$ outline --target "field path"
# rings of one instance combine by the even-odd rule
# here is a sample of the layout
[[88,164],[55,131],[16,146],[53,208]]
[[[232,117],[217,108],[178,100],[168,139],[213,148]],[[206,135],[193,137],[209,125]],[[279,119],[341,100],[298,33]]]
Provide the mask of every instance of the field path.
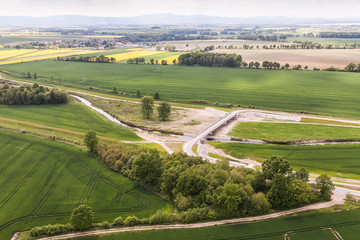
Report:
[[254,221],[258,221],[270,219],[292,214],[306,211],[313,210],[330,207],[336,205],[343,204],[343,198],[346,196],[334,194],[332,201],[326,202],[318,203],[294,209],[279,212],[265,215],[251,217],[223,220],[207,222],[188,224],[178,224],[164,225],[144,226],[126,227],[120,228],[116,228],[101,230],[97,230],[81,232],[41,238],[41,240],[68,239],[69,238],[80,237],[113,233],[126,232],[133,231],[156,230],[172,229],[193,228],[198,228],[229,224],[242,224],[249,223]]

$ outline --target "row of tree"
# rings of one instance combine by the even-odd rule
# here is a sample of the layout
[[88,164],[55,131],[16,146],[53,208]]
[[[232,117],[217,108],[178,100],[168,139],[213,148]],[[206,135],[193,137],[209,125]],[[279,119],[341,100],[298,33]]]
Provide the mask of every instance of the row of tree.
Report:
[[116,58],[112,57],[110,58],[103,55],[99,56],[84,56],[74,57],[76,56],[68,57],[62,57],[58,56],[57,59],[57,61],[66,61],[83,62],[88,62],[105,63],[114,63],[116,62]]
[[360,72],[360,63],[357,64],[353,63],[349,63],[344,69],[345,71],[350,72]]
[[324,38],[360,38],[360,33],[358,32],[320,32],[319,35],[319,37]]
[[[141,100],[141,112],[144,119],[151,119],[151,118],[153,115],[153,111],[154,101],[153,97],[149,96],[144,96]],[[157,109],[158,113],[158,117],[160,121],[164,121],[169,120],[171,113],[171,108],[170,104],[165,102],[161,102],[158,107]],[[154,97],[156,98],[154,99],[158,99],[160,98],[158,93],[155,93]]]
[[69,99],[68,94],[64,91],[59,90],[55,89],[48,90],[50,89],[44,87],[37,84],[35,84],[31,87],[29,86],[13,87],[9,87],[6,83],[2,88],[0,92],[0,104],[19,105],[29,105],[36,104],[34,105],[45,104],[58,104],[67,103]]
[[201,66],[209,66],[214,67],[212,66],[221,67],[240,67],[242,63],[242,56],[240,55],[235,54],[217,53],[206,53],[198,51],[194,51],[194,52],[183,54],[179,56],[178,60],[178,64],[181,65],[192,66],[196,65]]

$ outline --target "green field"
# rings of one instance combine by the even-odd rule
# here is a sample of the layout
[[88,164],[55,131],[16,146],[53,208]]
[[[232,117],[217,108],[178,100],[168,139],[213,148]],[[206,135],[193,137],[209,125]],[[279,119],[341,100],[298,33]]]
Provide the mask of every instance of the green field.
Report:
[[120,215],[125,217],[130,214],[134,214],[140,217],[147,217],[160,208],[172,208],[168,202],[132,181],[110,170],[98,159],[89,154],[71,146],[14,133],[0,131],[0,214],[0,239],[8,239],[15,231],[28,229],[34,226],[59,222],[67,222],[72,209],[83,203],[90,205],[95,212],[95,221],[111,220]]
[[248,157],[256,159],[268,159],[272,156],[279,156],[289,161],[294,168],[297,169],[303,167],[312,172],[317,173],[323,173],[323,172],[342,177],[360,178],[360,144],[340,144],[328,145],[306,146],[271,145],[250,144],[232,143],[218,143],[212,142],[211,144],[218,148],[223,149],[228,154],[240,159]]
[[54,127],[77,131],[86,132],[89,130],[95,130],[98,135],[115,138],[122,140],[142,140],[134,132],[128,129],[111,122],[94,111],[83,105],[74,103],[76,104],[45,105],[0,105],[0,117],[19,120]]
[[[28,71],[37,72],[39,78],[45,78],[49,80],[51,76],[55,79],[61,78],[61,84],[75,88],[89,89],[89,86],[109,90],[116,86],[119,91],[134,94],[138,88],[144,94],[153,94],[157,91],[164,98],[175,100],[205,99],[214,102],[240,104],[244,106],[252,105],[266,108],[296,111],[307,111],[313,113],[360,117],[360,112],[357,108],[360,104],[360,82],[358,73],[325,72],[282,70],[275,71],[271,70],[242,69],[198,67],[162,66],[159,73],[156,66],[146,65],[114,64],[106,64],[46,61],[41,61],[1,66],[0,69],[12,71],[19,73]],[[86,76],[86,81],[83,81],[83,70]],[[59,84],[55,80],[52,84]]]
[[[242,224],[226,226],[220,226],[192,229],[159,230],[147,231],[142,231],[104,235],[104,236],[81,238],[79,239],[90,239],[109,240],[115,239],[140,240],[144,239],[171,240],[185,239],[190,240],[221,240],[250,239],[283,240],[284,234],[294,230],[295,234],[290,234],[290,239],[296,239],[307,240],[311,239],[322,240],[334,239],[330,231],[320,231],[321,227],[333,227],[338,230],[345,240],[350,239],[356,239],[357,234],[349,232],[349,227],[352,227],[357,232],[359,232],[360,227],[360,210],[349,211],[328,213],[296,217],[290,217],[270,220],[246,224]],[[342,229],[346,229],[348,235],[342,235]]]
[[229,135],[242,138],[256,139],[260,139],[268,141],[281,141],[285,142],[290,141],[313,140],[340,139],[360,139],[360,128],[342,127],[329,126],[325,125],[304,124],[284,123],[244,122],[236,126],[229,134]]

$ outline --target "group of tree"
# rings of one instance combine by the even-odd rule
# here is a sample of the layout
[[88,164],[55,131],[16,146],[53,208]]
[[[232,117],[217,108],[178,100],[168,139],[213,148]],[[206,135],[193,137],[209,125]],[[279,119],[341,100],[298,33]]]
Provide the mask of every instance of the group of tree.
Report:
[[36,80],[37,78],[37,74],[35,71],[32,75],[30,72],[24,73],[23,71],[21,74],[22,77]]
[[344,69],[345,71],[350,72],[360,72],[360,63],[357,64],[353,63],[349,63]]
[[58,104],[67,103],[69,99],[68,95],[65,91],[54,89],[50,90],[47,88],[34,83],[32,87],[28,86],[13,87],[9,87],[9,85],[5,84],[0,91],[0,104],[17,105],[25,105],[54,104]]
[[[151,119],[151,118],[153,114],[154,98],[150,96],[144,96],[141,100],[141,112],[144,119]],[[164,121],[169,120],[171,113],[171,108],[170,104],[165,102],[161,102],[158,107],[157,109],[158,113],[158,117],[160,121]],[[160,97],[158,93],[155,93],[154,97],[156,98],[154,99],[159,99]]]
[[280,63],[276,62],[270,62],[272,61],[268,62],[270,61],[265,61],[262,63],[262,67],[264,68],[271,69],[280,69],[281,66]]
[[242,56],[240,55],[235,54],[217,53],[206,53],[198,51],[194,51],[194,52],[183,54],[179,56],[178,60],[178,64],[180,65],[193,66],[195,65],[200,66],[221,67],[240,67],[242,63]]
[[325,175],[318,178],[315,185],[308,183],[308,172],[304,169],[294,172],[287,161],[277,157],[264,161],[263,166],[263,172],[242,167],[230,167],[228,161],[224,160],[215,164],[204,161],[200,158],[188,156],[182,153],[167,154],[159,152],[155,149],[136,148],[131,146],[122,144],[112,145],[101,143],[97,151],[100,158],[112,169],[147,186],[152,189],[169,197],[174,202],[178,212],[203,211],[208,213],[207,219],[212,219],[239,216],[255,215],[268,212],[270,208],[281,209],[296,207],[324,200],[330,200],[333,188],[330,178]]
[[360,38],[360,33],[358,32],[321,32],[317,35],[322,38]]
[[155,43],[164,41],[168,41],[189,40],[204,40],[213,39],[216,37],[205,35],[197,35],[197,36],[185,34],[169,33],[124,33],[122,38],[119,38],[120,41],[125,42],[134,42],[132,43],[141,42],[151,42]]
[[138,58],[128,59],[127,62],[129,64],[145,64],[145,58],[141,57],[142,58]]
[[268,41],[275,42],[282,41],[287,39],[287,35],[281,34],[283,35],[265,35],[247,34],[241,34],[235,37],[238,39],[246,40],[261,41]]
[[99,56],[81,56],[77,57],[73,56],[69,57],[62,57],[58,56],[57,59],[57,61],[65,61],[82,62],[88,62],[105,63],[114,63],[116,62],[116,58],[112,57],[110,58],[103,55]]
[[176,46],[168,45],[166,47],[165,45],[165,49],[164,47],[165,51],[171,52],[175,52],[176,50]]

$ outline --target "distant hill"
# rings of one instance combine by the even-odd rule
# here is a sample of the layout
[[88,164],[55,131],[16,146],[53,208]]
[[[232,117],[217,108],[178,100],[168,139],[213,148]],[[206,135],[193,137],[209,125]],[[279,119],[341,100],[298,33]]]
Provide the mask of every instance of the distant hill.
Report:
[[199,15],[189,15],[189,16],[169,14],[154,14],[152,15],[145,15],[133,17],[95,17],[89,16],[67,15],[44,17],[14,16],[0,16],[0,26],[4,27],[5,26],[79,26],[124,25],[152,25],[150,24],[165,25],[194,24],[196,25],[205,24],[301,24],[350,23],[360,23],[360,18],[325,19],[321,18],[299,18],[277,17],[260,17],[238,18],[219,17]]

